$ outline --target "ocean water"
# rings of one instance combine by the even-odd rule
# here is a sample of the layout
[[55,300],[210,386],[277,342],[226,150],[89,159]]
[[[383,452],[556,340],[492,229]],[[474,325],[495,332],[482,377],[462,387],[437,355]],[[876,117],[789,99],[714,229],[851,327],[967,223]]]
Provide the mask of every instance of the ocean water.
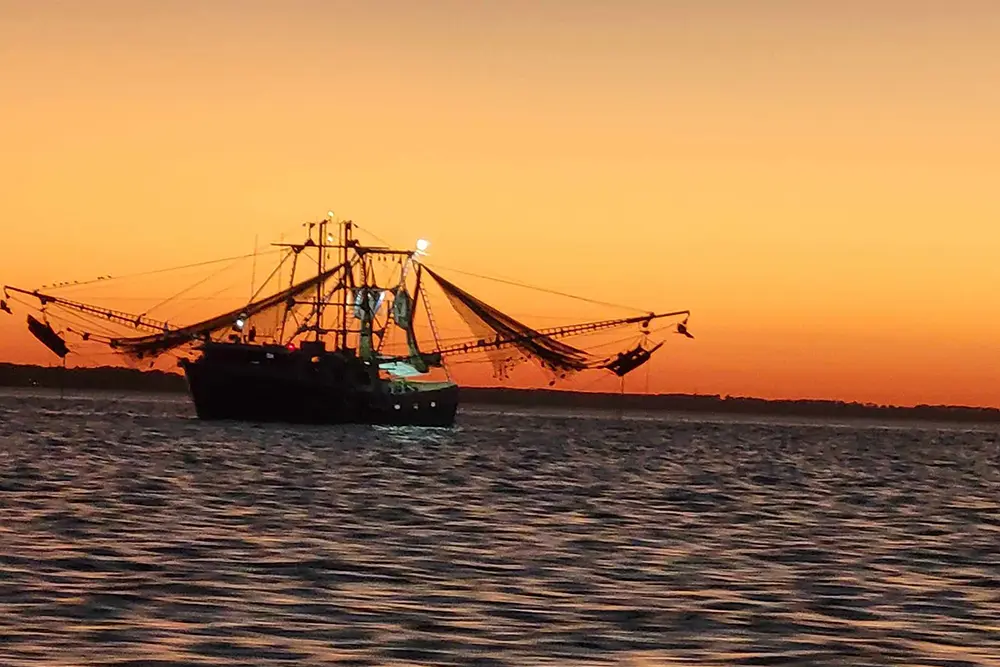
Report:
[[266,426],[198,422],[183,396],[40,395],[0,392],[0,665],[643,665],[1000,665],[1000,434],[994,429],[738,421],[464,409],[454,430]]

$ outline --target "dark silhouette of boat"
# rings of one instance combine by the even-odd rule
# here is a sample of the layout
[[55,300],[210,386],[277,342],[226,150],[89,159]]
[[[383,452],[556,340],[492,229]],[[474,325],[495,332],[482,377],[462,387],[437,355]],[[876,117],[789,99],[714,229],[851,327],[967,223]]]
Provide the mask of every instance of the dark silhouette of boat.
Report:
[[[644,364],[663,343],[648,343],[650,322],[666,318],[681,318],[674,331],[691,338],[687,328],[688,310],[638,315],[543,329],[532,328],[484,302],[430,268],[424,261],[429,243],[421,239],[412,251],[360,244],[352,221],[325,220],[308,224],[305,242],[294,244],[280,243],[281,260],[264,284],[272,284],[290,264],[289,285],[263,297],[263,285],[244,306],[179,328],[168,322],[68,299],[53,293],[66,282],[44,291],[6,285],[0,309],[9,313],[12,300],[36,308],[40,318],[28,314],[29,332],[63,360],[71,351],[64,336],[74,334],[82,341],[104,344],[135,362],[184,350],[190,355],[180,359],[198,417],[203,419],[322,424],[352,423],[449,427],[454,422],[461,392],[447,370],[447,358],[484,353],[501,379],[514,364],[531,358],[556,378],[587,370],[605,370],[622,377]],[[638,324],[643,336],[635,347],[602,359],[564,341],[567,337]],[[443,346],[427,296],[428,281],[434,281],[477,337]],[[79,327],[81,317],[130,329],[130,335],[109,335],[103,327]],[[421,316],[433,336],[432,350],[424,350],[414,325]],[[390,352],[385,343],[390,329],[405,336],[405,351]],[[303,280],[301,268],[315,262],[316,272]],[[67,323],[60,333],[50,323],[61,319]],[[336,238],[329,228],[336,224]]]

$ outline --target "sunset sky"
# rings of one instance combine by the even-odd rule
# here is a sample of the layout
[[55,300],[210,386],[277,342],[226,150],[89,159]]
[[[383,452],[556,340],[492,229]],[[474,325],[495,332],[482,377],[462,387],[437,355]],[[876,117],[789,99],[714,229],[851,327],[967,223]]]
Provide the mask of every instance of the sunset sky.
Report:
[[[364,0],[171,0],[0,0],[0,282],[33,288],[47,282],[119,275],[248,252],[333,209],[394,243],[409,245],[420,235],[432,240],[432,265],[501,276],[650,309],[691,308],[694,342],[673,335],[651,366],[650,391],[1000,406],[1000,3],[990,1],[542,0]],[[57,359],[27,335],[22,308],[0,316],[0,360],[51,364]],[[510,298],[503,285],[475,284],[482,297]],[[521,309],[530,314],[548,308],[541,294]],[[164,297],[186,286],[179,277],[157,290]]]

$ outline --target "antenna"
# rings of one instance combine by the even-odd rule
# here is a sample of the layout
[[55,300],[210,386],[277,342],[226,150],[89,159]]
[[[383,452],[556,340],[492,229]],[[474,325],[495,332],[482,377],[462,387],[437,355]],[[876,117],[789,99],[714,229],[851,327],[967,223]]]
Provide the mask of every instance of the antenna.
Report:
[[[321,337],[323,305],[322,281],[318,281],[316,287],[316,319],[314,335],[314,340],[319,341]],[[324,270],[325,249],[324,247],[325,243],[327,220],[323,219],[319,224],[318,245],[318,255],[317,259],[318,269],[318,275],[322,275]]]

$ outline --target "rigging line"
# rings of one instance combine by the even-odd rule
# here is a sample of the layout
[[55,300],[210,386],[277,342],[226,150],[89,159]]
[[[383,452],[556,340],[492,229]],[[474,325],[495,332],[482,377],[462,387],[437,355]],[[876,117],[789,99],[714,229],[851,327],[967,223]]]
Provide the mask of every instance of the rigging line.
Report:
[[[601,348],[605,348],[613,346],[619,346],[624,343],[636,341],[637,337],[641,340],[643,336],[642,332],[638,336],[634,334],[616,340],[589,346],[588,354],[593,358],[595,363],[600,363],[608,360],[612,357],[603,358],[591,351],[595,351]],[[489,359],[477,358],[480,355],[488,356],[488,350],[473,349],[469,351],[474,357],[450,361],[449,363],[456,365],[491,363]],[[670,329],[672,325],[665,325],[649,330],[646,335],[655,335]],[[595,366],[587,370],[599,370],[600,366]],[[593,334],[594,332],[584,332]]]
[[[636,342],[637,336],[634,334],[626,337],[607,342],[588,346],[590,350],[596,350],[613,346],[619,346],[628,342]],[[641,338],[641,333],[638,337]]]
[[383,244],[383,245],[391,247],[392,245],[384,239],[380,237],[373,232],[364,227],[361,226],[356,223],[353,223],[354,228],[363,232],[374,238],[378,242]]
[[491,363],[487,358],[486,360],[480,359],[460,359],[448,362],[452,366],[460,366],[465,365],[476,364]]
[[[284,257],[261,284],[248,303],[252,303],[257,297],[266,287],[271,279],[278,273],[288,258],[289,254]],[[221,294],[237,287],[242,278],[239,282],[233,282],[218,290],[209,294],[207,298],[216,298]],[[189,303],[186,307],[174,313],[172,319],[176,319],[180,314],[190,309],[195,304]],[[225,267],[219,271],[209,276],[206,280],[218,274],[230,267]],[[187,290],[193,289],[198,284],[190,286]],[[161,305],[172,299],[168,299],[155,307]]]
[[[219,295],[240,286],[243,282],[242,278],[240,281],[230,283],[224,287],[208,295],[205,299],[218,300],[223,300]],[[199,300],[190,300],[184,307],[174,312],[170,318],[172,320],[177,320],[181,314],[187,312],[194,306],[200,305]]]
[[92,360],[97,357],[108,357],[117,353],[113,351],[88,351],[84,352],[77,349],[71,351],[76,355],[85,357],[88,359]]
[[[572,390],[574,391],[587,392],[591,392],[595,386],[603,382],[608,382],[613,376],[611,375],[599,374],[592,380],[584,384],[577,389]],[[609,393],[605,389],[597,393]]]
[[[107,298],[116,302],[129,301],[127,302],[148,301],[154,298],[163,299],[167,299],[171,297],[163,296],[130,297],[117,295],[109,295]],[[177,302],[203,302],[217,300],[221,300],[220,297],[209,295],[204,296],[196,296],[173,299]],[[230,288],[237,286],[236,282],[229,285]]]
[[[440,338],[442,343],[456,344],[466,341],[474,342],[478,339],[474,335],[470,336],[467,332],[462,334],[446,336]],[[581,331],[561,336],[566,338],[577,337],[588,335],[596,335],[607,334],[609,329],[594,331]],[[460,331],[456,328],[448,328],[440,327],[441,330],[454,331]],[[603,343],[597,346],[611,344],[609,343]],[[635,336],[631,336],[624,340],[630,339]],[[620,326],[628,326],[624,324]]]
[[38,313],[47,321],[51,319],[66,325],[72,322],[71,317],[76,318],[76,324],[98,329],[99,335],[111,337],[119,335],[121,333],[108,327],[115,326],[125,327],[125,325],[100,320],[98,315],[91,314],[94,320],[89,320],[83,315],[57,302],[53,302],[43,307],[38,307],[24,299],[12,295],[8,300],[21,305],[31,311]]
[[[27,308],[42,315],[45,321],[51,321],[67,330],[77,334],[87,333],[95,342],[105,343],[108,341],[100,341],[99,338],[105,338],[109,340],[123,335],[121,331],[112,328],[116,326],[124,329],[128,329],[127,325],[114,322],[101,320],[97,314],[89,314],[92,319],[57,302],[48,303],[44,309],[36,307],[24,300],[14,297],[10,297],[10,301],[23,305]],[[80,327],[83,331],[77,331],[72,327]]]
[[[48,323],[58,329],[57,334],[64,336],[69,332],[76,334],[81,334],[83,333],[73,328],[82,325],[76,322],[65,316],[61,315],[54,315],[50,314],[47,319]],[[100,337],[108,337],[104,333],[92,333],[88,335]]]
[[[63,290],[70,289],[92,284],[108,282],[164,273],[171,271],[175,271],[192,268],[196,268],[224,262],[250,258],[254,256],[252,253],[239,256],[235,256],[204,261],[180,266],[157,269],[114,277],[100,278],[65,285],[51,286],[43,286],[44,289],[51,291],[58,289]],[[260,253],[257,255],[272,254],[282,251],[280,249],[276,249]]]
[[[195,288],[201,285],[224,272],[235,267],[237,259],[200,280],[190,285],[179,292],[163,300],[142,312],[139,316],[144,316],[156,309],[189,292]],[[256,253],[254,257],[256,260]]]
[[92,321],[87,319],[81,314],[64,307],[60,311],[54,314],[50,313],[50,317],[63,320],[68,323],[75,322],[77,326],[82,326],[89,328],[96,329],[98,335],[113,337],[121,334],[110,327],[111,323],[96,319]]
[[[53,321],[58,325],[68,327],[71,323],[89,328],[96,328],[104,331],[96,335],[110,337],[119,333],[108,328],[112,323],[99,320],[91,321],[84,318],[84,316],[56,302],[48,303],[43,309],[23,299],[11,295],[7,300],[22,305],[27,309],[39,314],[46,321]],[[77,321],[72,320],[71,317],[75,317]]]
[[[290,252],[280,259],[282,260],[278,264],[264,280],[247,303],[253,303],[257,298],[267,287],[271,280],[281,269],[292,253]],[[233,282],[209,294],[206,298],[215,299],[221,294],[239,286],[239,282]],[[188,304],[186,307],[174,312],[173,319],[177,319],[181,313],[186,312],[191,309],[191,306],[197,304]]]
[[[671,324],[648,330],[644,335],[642,332],[618,339],[614,341],[610,341],[589,346],[590,349],[595,349],[607,347],[614,345],[619,345],[628,341],[633,341],[637,339],[641,340],[645,336],[651,336],[667,330],[675,326]],[[592,333],[600,333],[598,332],[589,332]]]
[[649,309],[640,308],[602,301],[532,285],[508,279],[484,275],[458,269],[435,265],[435,268],[442,268],[446,270],[470,276],[510,285],[566,297],[593,304],[623,309],[641,313],[650,312]]
[[6,300],[10,302],[17,303],[32,311],[40,313],[43,312],[40,307],[18,296],[11,295],[6,297]]
[[264,280],[259,287],[252,295],[248,303],[255,301],[260,294],[270,282],[272,278],[280,272],[285,263],[291,255],[292,253],[288,252],[281,260],[278,264]]

